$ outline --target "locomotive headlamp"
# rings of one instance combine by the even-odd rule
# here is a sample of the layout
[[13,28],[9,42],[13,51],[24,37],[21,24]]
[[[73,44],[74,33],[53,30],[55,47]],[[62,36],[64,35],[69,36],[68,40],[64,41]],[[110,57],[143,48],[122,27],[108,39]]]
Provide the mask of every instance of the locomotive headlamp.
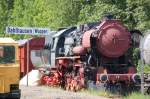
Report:
[[140,83],[141,78],[140,75],[136,74],[135,73],[132,77],[133,82],[136,83]]
[[100,79],[103,83],[104,82],[108,81],[108,75],[104,74],[102,74],[100,75]]

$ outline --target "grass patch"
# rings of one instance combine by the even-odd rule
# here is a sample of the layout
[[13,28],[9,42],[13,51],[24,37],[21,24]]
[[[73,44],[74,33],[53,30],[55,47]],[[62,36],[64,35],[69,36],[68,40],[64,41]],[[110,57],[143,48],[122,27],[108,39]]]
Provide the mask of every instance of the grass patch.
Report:
[[123,98],[124,99],[150,99],[150,96],[148,95],[144,95],[140,93],[133,93]]
[[135,92],[126,96],[122,96],[110,93],[106,91],[105,93],[105,91],[101,91],[88,89],[89,90],[83,90],[80,92],[93,95],[106,97],[112,99],[150,99],[150,95],[144,95],[138,92]]
[[[91,89],[83,89],[77,92],[74,93],[86,94],[96,96],[100,96],[112,99],[150,99],[150,96],[148,95],[144,95],[139,92],[134,92],[126,96],[123,96],[115,94],[110,93],[106,91],[102,91]],[[59,87],[55,87],[41,86],[42,87],[46,90],[49,91],[55,91],[53,90],[58,91],[65,91]]]
[[[112,94],[106,91],[102,91],[90,89],[84,89],[80,91],[83,93],[88,94],[96,96],[101,96],[111,98],[118,99],[122,99],[121,96],[114,94]],[[117,98],[114,98],[115,97]]]

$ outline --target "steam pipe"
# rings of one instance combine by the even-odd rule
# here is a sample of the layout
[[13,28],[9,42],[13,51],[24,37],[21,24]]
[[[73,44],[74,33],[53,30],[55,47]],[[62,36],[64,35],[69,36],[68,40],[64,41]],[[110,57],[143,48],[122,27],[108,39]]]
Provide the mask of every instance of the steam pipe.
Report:
[[88,59],[88,66],[90,63],[90,61],[92,57],[91,54]]

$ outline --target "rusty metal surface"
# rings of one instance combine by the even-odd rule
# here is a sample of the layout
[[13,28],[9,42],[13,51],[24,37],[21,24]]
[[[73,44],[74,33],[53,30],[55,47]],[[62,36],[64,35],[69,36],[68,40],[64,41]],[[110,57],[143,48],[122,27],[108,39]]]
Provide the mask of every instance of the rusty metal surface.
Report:
[[[20,70],[22,74],[23,72],[23,75],[25,75],[27,71],[27,42],[24,42],[26,43],[19,46],[19,52],[18,50],[19,54],[20,64]],[[28,41],[29,43],[29,52],[30,50],[29,57],[31,53],[31,50],[39,50],[44,48],[45,38],[43,37],[39,37],[37,38],[33,38]],[[31,71],[34,67],[30,59],[29,61],[29,71]]]
[[82,41],[82,46],[85,48],[90,48],[91,46],[90,40],[91,34],[96,30],[93,29],[88,31],[87,31],[83,34]]
[[77,46],[73,48],[73,52],[74,54],[78,54],[81,55],[86,53],[86,49],[82,46]]
[[126,27],[119,21],[115,20],[109,20],[105,21],[102,25],[100,23],[100,30],[98,34],[97,41],[97,47],[100,53],[101,52],[104,56],[111,57],[118,57],[124,54],[128,49],[130,45],[129,46],[130,42],[130,34]]

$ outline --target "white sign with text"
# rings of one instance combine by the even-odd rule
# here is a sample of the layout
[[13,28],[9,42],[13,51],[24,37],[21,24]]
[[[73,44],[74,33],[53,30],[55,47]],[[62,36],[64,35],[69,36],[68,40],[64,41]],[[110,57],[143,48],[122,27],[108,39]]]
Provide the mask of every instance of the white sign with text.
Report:
[[11,27],[6,27],[6,33],[9,34],[23,34],[36,35],[48,35],[50,33],[50,29],[46,28],[42,28],[32,27],[13,27],[9,26]]

